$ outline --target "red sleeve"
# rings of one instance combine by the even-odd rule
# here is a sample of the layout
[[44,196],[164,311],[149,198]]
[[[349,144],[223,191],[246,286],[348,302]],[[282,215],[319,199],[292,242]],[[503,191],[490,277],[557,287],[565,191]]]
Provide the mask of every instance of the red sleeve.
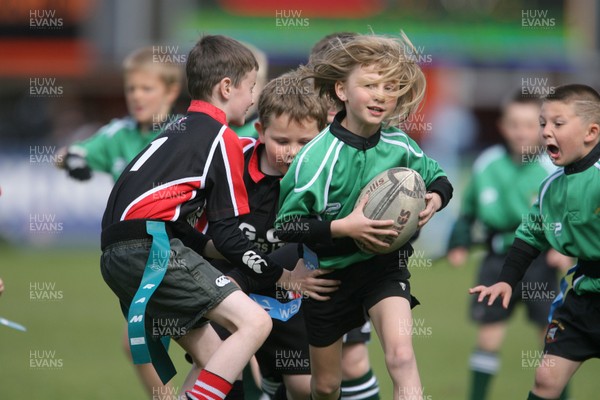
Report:
[[243,179],[244,165],[244,158],[242,150],[242,146],[236,134],[231,129],[226,128],[221,136],[217,138],[218,142],[215,152],[211,161],[207,178],[207,186],[208,190],[206,206],[208,221],[213,221],[231,217],[235,217],[249,213],[248,199],[246,190]]

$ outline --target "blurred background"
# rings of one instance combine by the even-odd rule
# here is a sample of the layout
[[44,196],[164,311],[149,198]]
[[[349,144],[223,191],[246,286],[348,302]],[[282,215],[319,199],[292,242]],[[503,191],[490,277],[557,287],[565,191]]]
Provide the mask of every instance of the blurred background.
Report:
[[[416,245],[422,249],[422,279],[441,289],[429,294],[443,309],[424,318],[437,340],[444,341],[444,333],[458,329],[464,340],[464,353],[447,355],[446,363],[465,362],[473,339],[466,318],[466,289],[472,280],[472,273],[449,273],[447,267],[430,268],[444,252],[446,239],[460,203],[460,193],[473,159],[483,148],[501,141],[496,126],[501,101],[516,91],[535,96],[549,94],[557,85],[578,82],[600,89],[600,3],[593,0],[288,0],[9,0],[0,6],[0,272],[8,289],[0,300],[0,315],[30,326],[29,332],[22,333],[0,326],[0,398],[12,398],[4,390],[41,379],[58,394],[46,398],[93,398],[124,398],[126,393],[143,397],[117,345],[121,326],[117,306],[98,274],[100,221],[112,183],[110,176],[97,173],[87,183],[76,182],[54,167],[60,147],[89,136],[112,119],[127,116],[123,92],[122,58],[140,46],[155,45],[157,54],[179,60],[183,68],[188,52],[202,34],[224,34],[256,46],[267,54],[269,79],[307,62],[309,50],[323,36],[338,31],[397,35],[404,30],[415,46],[415,57],[427,75],[428,87],[423,108],[402,126],[447,172],[455,187],[455,200],[425,230]],[[91,336],[95,341],[110,336],[93,354],[106,362],[99,367],[107,376],[101,391],[93,377],[70,379],[96,363],[86,355],[92,345],[78,335],[66,339],[79,324],[103,332]],[[35,349],[62,351],[66,373],[49,377],[28,366]],[[451,379],[424,378],[425,386],[433,387],[433,399],[460,398],[466,387],[466,366],[463,377]],[[29,296],[40,282],[53,283],[65,296],[59,301],[33,302]],[[504,384],[520,395],[496,398],[523,398],[532,381],[532,371],[527,371],[520,385]],[[446,315],[440,293],[448,293],[451,285],[457,315]],[[433,337],[424,347],[426,363],[435,361],[444,345],[431,346]],[[185,112],[189,100],[185,89],[177,102],[176,112]],[[116,377],[107,368],[123,371],[113,393],[106,384]],[[20,364],[6,373],[11,350]],[[99,304],[106,317],[91,318]],[[80,287],[89,280],[94,289],[87,292]],[[102,299],[89,303],[89,293]]]

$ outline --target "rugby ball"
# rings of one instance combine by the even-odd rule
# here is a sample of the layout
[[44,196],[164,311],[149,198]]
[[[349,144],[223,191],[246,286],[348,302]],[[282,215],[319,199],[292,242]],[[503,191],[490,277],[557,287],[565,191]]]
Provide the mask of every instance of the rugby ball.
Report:
[[368,253],[383,254],[390,253],[402,247],[414,234],[418,227],[418,214],[425,209],[425,202],[426,186],[420,174],[412,169],[399,167],[387,170],[374,177],[361,191],[356,203],[355,208],[363,197],[369,195],[363,211],[367,218],[377,220],[394,220],[393,229],[398,233],[398,237],[386,236],[378,236],[380,240],[390,244],[389,248],[380,246],[375,252],[368,250],[361,241],[355,240],[358,247],[363,251]]

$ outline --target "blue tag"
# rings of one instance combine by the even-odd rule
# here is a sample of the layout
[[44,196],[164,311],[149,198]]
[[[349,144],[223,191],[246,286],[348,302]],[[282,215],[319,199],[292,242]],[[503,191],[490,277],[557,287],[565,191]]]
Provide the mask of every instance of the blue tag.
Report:
[[283,321],[287,321],[300,311],[301,303],[301,299],[299,298],[293,300],[286,303],[282,303],[271,297],[259,295],[251,293],[249,297],[257,303],[268,313],[271,318]]
[[551,323],[553,314],[556,309],[563,303],[565,294],[568,286],[568,283],[566,278],[572,274],[578,269],[579,265],[577,264],[570,269],[569,269],[566,275],[561,278],[560,285],[560,292],[555,299],[551,305],[550,310],[548,317],[548,322]]
[[170,253],[170,242],[166,232],[165,223],[161,221],[146,221],[146,230],[153,238],[149,255],[141,282],[129,308],[128,319],[128,336],[132,357],[134,364],[142,364],[152,362],[161,380],[165,384],[177,373],[168,355],[167,349],[170,337],[163,337],[160,341],[148,340],[145,328],[145,315],[146,307],[151,297],[162,281],[167,270]]
[[319,267],[319,262],[318,257],[315,252],[310,249],[309,247],[304,244],[303,245],[303,257],[305,265],[308,269],[313,270],[318,269]]

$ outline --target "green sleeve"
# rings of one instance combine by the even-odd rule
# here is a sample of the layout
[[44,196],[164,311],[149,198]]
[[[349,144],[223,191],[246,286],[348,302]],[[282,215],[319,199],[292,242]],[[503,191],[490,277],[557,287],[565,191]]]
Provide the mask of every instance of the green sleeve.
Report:
[[476,219],[477,213],[477,197],[475,180],[471,179],[468,184],[463,195],[463,199],[461,204],[461,208],[459,216],[451,232],[449,240],[448,249],[452,249],[458,247],[471,247],[472,241],[471,228]]
[[111,173],[112,164],[113,160],[111,160],[108,154],[108,150],[110,143],[110,137],[105,132],[106,127],[102,127],[97,133],[85,140],[80,142],[77,142],[70,146],[70,149],[75,148],[73,149],[83,150],[85,159],[92,170],[101,171]]
[[442,168],[439,166],[438,162],[433,159],[428,157],[420,148],[417,143],[406,135],[406,143],[410,150],[406,152],[407,156],[407,167],[419,172],[423,179],[427,188],[435,180],[446,175]]

